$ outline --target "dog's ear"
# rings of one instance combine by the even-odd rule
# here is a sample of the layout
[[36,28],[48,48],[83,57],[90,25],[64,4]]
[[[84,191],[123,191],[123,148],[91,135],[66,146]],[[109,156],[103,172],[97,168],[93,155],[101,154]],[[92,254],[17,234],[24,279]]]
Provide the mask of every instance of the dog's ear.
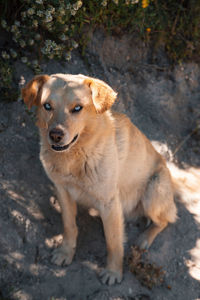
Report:
[[86,78],[84,81],[84,83],[88,85],[90,87],[92,95],[92,99],[97,113],[102,113],[109,109],[113,104],[115,100],[117,95],[111,87],[104,82],[100,80],[92,78]]
[[38,106],[40,103],[41,89],[44,84],[49,78],[49,76],[47,75],[37,75],[39,76],[35,76],[31,81],[30,80],[24,88],[22,88],[22,97],[24,101],[28,108],[29,110],[33,105]]

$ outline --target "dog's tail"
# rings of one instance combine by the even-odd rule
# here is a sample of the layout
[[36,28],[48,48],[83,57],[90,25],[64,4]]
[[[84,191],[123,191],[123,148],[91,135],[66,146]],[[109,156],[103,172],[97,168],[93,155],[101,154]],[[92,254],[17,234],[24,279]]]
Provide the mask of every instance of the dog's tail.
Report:
[[197,208],[198,206],[199,212],[200,215],[200,168],[191,167],[186,169],[182,169],[178,168],[175,164],[171,163],[167,163],[168,167],[171,173],[174,189],[175,196],[176,196],[183,202],[191,207],[192,205]]

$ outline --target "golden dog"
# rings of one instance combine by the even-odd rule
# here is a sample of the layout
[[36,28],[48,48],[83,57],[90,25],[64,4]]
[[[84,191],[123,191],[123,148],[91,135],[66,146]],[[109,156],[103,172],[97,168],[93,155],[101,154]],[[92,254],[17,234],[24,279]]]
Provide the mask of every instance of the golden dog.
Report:
[[75,252],[78,231],[76,224],[77,202],[92,208],[98,211],[103,223],[108,253],[106,269],[100,274],[103,283],[111,284],[121,281],[122,277],[124,230],[124,216],[145,216],[151,219],[152,223],[139,239],[139,246],[146,249],[151,245],[157,234],[165,228],[168,223],[176,221],[176,208],[174,201],[173,189],[170,174],[162,157],[155,150],[148,139],[137,129],[125,115],[119,113],[111,112],[110,109],[116,98],[116,93],[103,81],[81,75],[54,74],[50,76],[46,75],[39,75],[32,79],[22,90],[23,99],[29,108],[33,105],[37,105],[37,125],[40,131],[41,145],[40,158],[47,174],[56,187],[64,226],[63,242],[60,247],[54,250],[52,261],[59,265],[71,263]]

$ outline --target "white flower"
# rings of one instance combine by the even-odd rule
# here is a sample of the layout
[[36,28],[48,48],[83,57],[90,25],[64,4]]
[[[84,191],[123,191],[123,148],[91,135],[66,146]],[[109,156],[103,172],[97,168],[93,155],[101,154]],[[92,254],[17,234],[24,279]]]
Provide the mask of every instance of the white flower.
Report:
[[32,8],[29,8],[27,11],[28,16],[29,15],[33,15],[35,12],[36,11]]
[[1,26],[4,28],[8,27],[7,26],[7,22],[4,20],[1,21]]
[[20,26],[20,22],[19,21],[15,21],[14,23],[18,28]]
[[55,12],[55,8],[53,6],[49,5],[48,7],[48,11],[52,14],[56,13]]
[[32,61],[33,66],[37,66],[38,64],[38,60],[36,59]]
[[10,57],[10,56],[6,51],[2,51],[1,56],[2,54],[2,58],[7,59],[11,58]]
[[67,25],[65,25],[63,29],[64,32],[67,32],[69,30],[69,26]]
[[46,23],[48,23],[52,21],[53,19],[52,15],[48,14],[50,15],[46,15],[45,20]]
[[27,45],[26,44],[24,40],[20,40],[19,43],[22,48],[23,48]]
[[46,27],[48,30],[48,31],[52,31],[53,30],[52,27],[52,23],[48,23],[47,22]]
[[73,9],[75,10],[79,10],[79,7],[80,9],[82,5],[82,1],[77,1],[77,2],[73,4]]
[[37,41],[41,39],[41,35],[37,33],[35,36],[35,40],[37,40]]
[[50,15],[48,16],[46,16],[45,21],[47,23],[51,22],[53,19],[54,18]]
[[38,26],[38,21],[37,20],[33,20],[33,25],[36,29]]
[[47,52],[44,46],[42,49],[41,47],[41,51],[45,56],[47,53]]
[[71,59],[71,54],[72,53],[68,52],[67,53],[66,52],[64,56],[67,61],[70,61]]
[[17,42],[17,41],[16,37],[13,36],[12,39],[16,44]]
[[58,11],[60,16],[64,16],[65,15],[65,11],[64,7],[60,7]]
[[19,39],[21,35],[20,31],[16,31],[18,32],[14,32],[14,35],[16,39]]
[[45,15],[46,15],[45,18],[45,22],[47,23],[52,21],[53,19],[53,18],[50,12],[48,10]]
[[78,9],[82,7],[82,3],[83,4],[81,0],[77,1],[77,3]]
[[45,43],[44,47],[41,50],[43,54],[48,56],[49,57],[53,55],[55,54],[53,53],[57,50],[58,46],[55,42],[50,40],[46,40]]
[[61,39],[59,40],[65,41],[69,38],[63,33],[59,38]]
[[119,2],[119,0],[113,0],[113,1],[117,6]]
[[139,1],[140,0],[131,0],[131,4],[137,4]]
[[21,61],[24,63],[27,63],[28,62],[28,58],[26,57],[21,57]]
[[75,10],[71,10],[71,15],[74,16],[76,15],[77,11]]
[[107,7],[107,0],[103,0],[101,3],[101,5],[105,7],[106,5]]
[[15,58],[17,57],[17,52],[11,48],[10,51],[12,57]]
[[52,41],[51,43],[51,47],[56,50],[58,46],[57,45],[55,42],[56,41]]
[[72,47],[76,49],[77,47],[78,49],[78,45],[79,46],[77,42],[73,40],[72,43]]
[[61,53],[63,52],[64,45],[62,48],[62,45],[57,45],[55,52],[57,56],[61,57]]
[[29,39],[28,43],[31,47],[34,43],[34,40],[33,39]]
[[54,54],[52,53],[51,53],[47,55],[49,59],[53,59],[54,58]]
[[35,2],[38,4],[43,4],[43,0],[36,0]]
[[21,12],[22,19],[25,19],[26,17],[26,12]]
[[18,27],[16,25],[12,25],[11,28],[11,32],[13,32],[13,33],[18,31]]
[[39,10],[38,10],[36,14],[38,15],[36,16],[42,17],[43,15],[43,11]]

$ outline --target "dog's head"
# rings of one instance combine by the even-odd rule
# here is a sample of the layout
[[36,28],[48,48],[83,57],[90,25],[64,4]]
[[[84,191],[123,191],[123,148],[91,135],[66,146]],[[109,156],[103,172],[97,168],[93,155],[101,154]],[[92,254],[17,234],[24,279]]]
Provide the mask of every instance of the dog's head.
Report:
[[115,100],[117,94],[107,84],[100,80],[80,75],[72,75],[56,74],[51,76],[45,75],[40,75],[33,78],[22,90],[22,96],[29,109],[34,105],[38,107],[37,118],[37,125],[41,130],[43,135],[46,136],[48,142],[52,149],[56,151],[64,151],[71,147],[79,138],[79,137],[86,127],[92,126],[92,119],[97,118],[97,114],[102,114],[111,107]]

